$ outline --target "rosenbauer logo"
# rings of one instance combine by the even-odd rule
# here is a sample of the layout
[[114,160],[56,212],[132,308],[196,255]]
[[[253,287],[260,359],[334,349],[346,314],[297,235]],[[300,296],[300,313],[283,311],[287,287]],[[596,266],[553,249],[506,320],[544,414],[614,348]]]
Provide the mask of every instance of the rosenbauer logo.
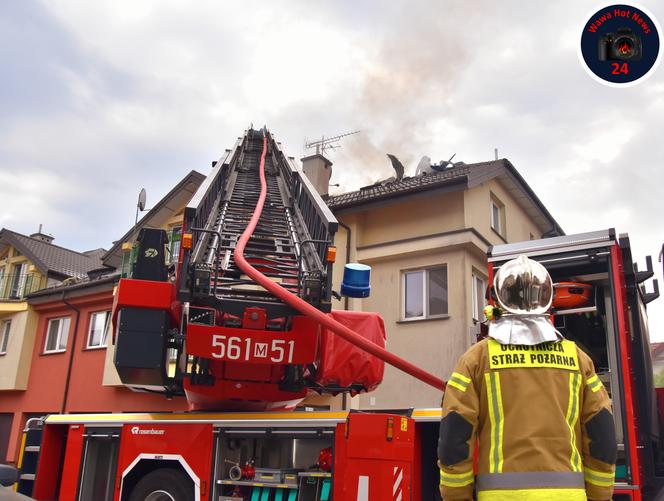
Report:
[[627,87],[635,84],[654,72],[660,57],[660,37],[661,29],[655,18],[644,9],[630,4],[612,4],[602,8],[590,15],[585,21],[579,47],[579,56],[587,72],[596,80],[606,85],[616,87]]
[[137,426],[133,426],[131,429],[131,434],[134,435],[164,435],[166,430],[162,429],[152,429],[154,428],[146,429],[142,429]]

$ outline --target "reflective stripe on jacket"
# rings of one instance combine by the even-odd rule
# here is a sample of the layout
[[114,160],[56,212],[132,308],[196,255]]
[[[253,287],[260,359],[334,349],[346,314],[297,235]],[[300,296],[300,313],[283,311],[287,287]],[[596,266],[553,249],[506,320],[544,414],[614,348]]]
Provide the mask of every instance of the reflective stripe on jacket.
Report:
[[[591,359],[569,340],[532,346],[501,345],[493,339],[487,339],[476,344],[463,355],[450,378],[444,398],[438,453],[439,457],[441,494],[445,500],[470,500],[476,482],[479,501],[600,500],[610,499],[613,491],[616,449],[615,433],[608,394],[595,373]],[[478,472],[473,472],[473,453],[479,440]]]

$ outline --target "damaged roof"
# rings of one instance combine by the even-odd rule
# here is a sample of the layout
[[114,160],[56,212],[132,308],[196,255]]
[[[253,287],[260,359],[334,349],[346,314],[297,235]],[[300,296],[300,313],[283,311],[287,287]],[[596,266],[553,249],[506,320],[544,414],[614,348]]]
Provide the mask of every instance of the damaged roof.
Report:
[[492,179],[497,179],[523,209],[545,233],[564,235],[565,233],[530,187],[508,159],[499,159],[497,160],[468,164],[460,163],[442,171],[418,176],[406,177],[399,181],[383,182],[361,188],[356,191],[329,197],[326,202],[330,209],[336,212],[348,210],[367,209],[375,204],[429,191],[440,190],[470,189]]

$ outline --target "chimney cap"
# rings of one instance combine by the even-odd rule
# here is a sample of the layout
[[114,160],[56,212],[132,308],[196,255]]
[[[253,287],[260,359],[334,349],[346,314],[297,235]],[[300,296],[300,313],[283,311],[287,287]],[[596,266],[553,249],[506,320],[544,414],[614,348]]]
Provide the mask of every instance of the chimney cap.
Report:
[[304,163],[305,161],[312,160],[317,158],[322,160],[327,166],[331,166],[334,164],[330,160],[321,154],[319,153],[314,153],[314,154],[303,157],[299,160]]

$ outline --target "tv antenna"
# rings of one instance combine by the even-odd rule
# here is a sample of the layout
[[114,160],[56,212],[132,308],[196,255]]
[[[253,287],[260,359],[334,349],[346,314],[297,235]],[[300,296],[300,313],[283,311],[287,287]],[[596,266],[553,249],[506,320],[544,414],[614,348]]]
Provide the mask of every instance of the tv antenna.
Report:
[[345,133],[336,136],[327,138],[324,136],[322,136],[321,140],[310,142],[305,142],[305,149],[316,148],[316,154],[321,154],[325,155],[326,150],[332,150],[337,149],[341,147],[338,143],[339,140],[347,136],[353,135],[362,132],[359,130]]

